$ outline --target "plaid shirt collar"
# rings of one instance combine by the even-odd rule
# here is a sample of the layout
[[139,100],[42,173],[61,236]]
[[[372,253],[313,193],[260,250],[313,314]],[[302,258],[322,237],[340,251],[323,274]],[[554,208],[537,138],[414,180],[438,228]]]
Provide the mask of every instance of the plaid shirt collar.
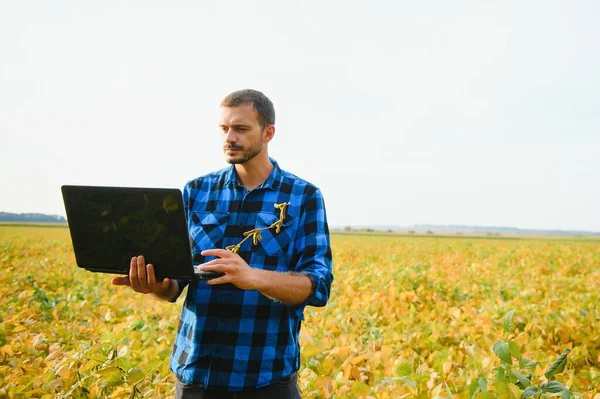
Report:
[[[265,182],[256,188],[268,188],[272,190],[277,190],[280,186],[284,177],[278,164],[273,158],[269,157],[270,162],[275,166]],[[228,169],[224,175],[225,183],[227,185],[231,184],[238,187],[244,187],[239,181],[238,176],[235,169],[235,165],[232,164]]]

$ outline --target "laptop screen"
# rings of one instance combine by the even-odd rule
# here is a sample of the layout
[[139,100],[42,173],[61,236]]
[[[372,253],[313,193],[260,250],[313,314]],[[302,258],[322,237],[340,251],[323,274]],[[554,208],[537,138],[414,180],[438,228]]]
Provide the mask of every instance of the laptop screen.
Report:
[[189,238],[181,193],[179,189],[87,186],[61,186],[74,250],[78,266],[92,271],[121,274],[128,274],[130,261],[133,256],[144,255],[147,263],[153,263],[158,277],[185,278],[193,277],[193,270]]

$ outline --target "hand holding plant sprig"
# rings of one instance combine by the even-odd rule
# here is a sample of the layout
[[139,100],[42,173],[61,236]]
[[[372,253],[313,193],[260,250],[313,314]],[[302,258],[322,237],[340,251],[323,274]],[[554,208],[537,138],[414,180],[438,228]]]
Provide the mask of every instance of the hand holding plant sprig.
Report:
[[242,289],[256,289],[258,284],[257,279],[257,270],[249,266],[238,254],[243,243],[251,238],[255,246],[262,239],[261,232],[268,229],[275,229],[275,233],[279,233],[282,227],[286,214],[287,207],[290,203],[284,203],[274,204],[275,208],[279,210],[279,219],[268,227],[253,229],[244,233],[244,238],[237,244],[228,246],[224,249],[212,249],[200,252],[204,256],[214,256],[218,258],[198,266],[198,270],[205,271],[212,271],[222,273],[222,276],[213,279],[207,280],[207,284],[212,285],[227,283],[231,283]]

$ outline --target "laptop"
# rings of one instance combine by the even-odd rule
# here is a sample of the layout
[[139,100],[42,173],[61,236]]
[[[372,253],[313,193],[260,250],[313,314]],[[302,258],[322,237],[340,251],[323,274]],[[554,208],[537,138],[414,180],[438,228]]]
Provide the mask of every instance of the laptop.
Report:
[[77,266],[92,272],[128,275],[132,256],[144,255],[146,262],[154,265],[157,281],[166,277],[175,279],[192,280],[208,279],[220,276],[220,273],[195,271],[192,260],[191,247],[181,190],[173,188],[156,188],[74,185],[62,185],[61,189]]

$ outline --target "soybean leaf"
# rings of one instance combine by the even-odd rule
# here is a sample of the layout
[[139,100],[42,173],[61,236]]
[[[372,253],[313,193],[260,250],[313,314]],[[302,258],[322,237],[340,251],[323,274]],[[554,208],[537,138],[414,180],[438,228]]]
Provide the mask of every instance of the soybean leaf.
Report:
[[550,381],[550,382],[542,384],[541,386],[542,390],[542,392],[555,393],[560,393],[564,391],[568,391],[568,389],[561,383],[557,381]]
[[106,368],[99,370],[95,372],[100,375],[104,380],[110,383],[121,381],[123,377],[123,373],[121,371],[118,367],[106,367]]
[[506,333],[509,333],[513,331],[514,325],[513,318],[515,310],[512,310],[505,314],[505,315],[503,319],[503,328]]
[[130,384],[134,384],[138,382],[144,378],[145,376],[139,367],[136,366],[128,371],[127,376],[127,382]]
[[493,349],[494,353],[499,357],[501,361],[508,364],[512,364],[512,361],[510,352],[509,343],[507,342],[499,341],[495,343],[494,342]]
[[495,373],[496,371],[495,378],[496,382],[505,384],[510,382],[510,380],[507,375],[506,372],[505,368],[505,364],[503,363],[500,367],[494,368]]
[[521,398],[525,398],[532,397],[536,395],[538,395],[542,392],[538,387],[534,386],[528,386],[522,393]]
[[529,358],[523,356],[519,361],[519,366],[521,369],[530,370],[534,369],[538,364],[538,362]]
[[399,379],[411,387],[414,388],[417,386],[417,382],[405,376],[404,376]]
[[469,389],[469,398],[472,399],[474,398],[476,394],[480,391],[480,387],[478,385],[478,381],[474,381],[470,384]]
[[117,367],[108,367],[95,372],[102,377],[101,382],[101,387],[113,387],[123,385],[125,381],[122,370]]
[[369,387],[365,382],[361,381],[355,381],[351,388],[351,393],[355,396],[365,396],[369,395],[371,391]]
[[519,360],[522,358],[522,354],[520,350],[520,349],[516,343],[512,341],[508,341],[509,348],[510,352],[510,355],[514,358]]
[[516,385],[520,385],[521,388],[525,388],[530,386],[531,382],[528,376],[513,370],[512,373],[514,377],[518,380],[518,384]]
[[572,395],[570,391],[569,390],[565,390],[561,392],[559,396],[563,399],[571,399]]
[[547,379],[551,380],[553,376],[563,371],[566,365],[567,360],[567,356],[570,352],[570,349],[565,349],[563,352],[555,362],[546,370],[544,374]]
[[481,378],[478,378],[477,383],[480,389],[483,393],[487,392],[487,383],[488,383],[486,378]]

